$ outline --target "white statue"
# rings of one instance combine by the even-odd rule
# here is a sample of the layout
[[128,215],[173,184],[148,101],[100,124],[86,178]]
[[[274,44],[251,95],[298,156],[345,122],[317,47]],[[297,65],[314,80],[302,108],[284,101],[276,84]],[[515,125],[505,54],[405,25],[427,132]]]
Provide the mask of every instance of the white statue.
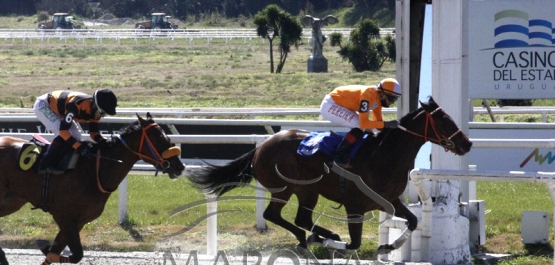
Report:
[[334,24],[338,22],[338,20],[334,15],[329,15],[322,19],[313,17],[309,15],[306,15],[301,22],[304,26],[312,26],[312,57],[323,57],[322,52],[323,42],[325,41],[325,37],[322,34],[321,27],[326,26],[329,24]]

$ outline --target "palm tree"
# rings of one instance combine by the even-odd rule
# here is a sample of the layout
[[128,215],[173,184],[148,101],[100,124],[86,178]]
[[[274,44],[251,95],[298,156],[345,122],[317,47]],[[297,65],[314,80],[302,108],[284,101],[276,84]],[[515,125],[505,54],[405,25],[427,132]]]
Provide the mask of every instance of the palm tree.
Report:
[[275,73],[280,73],[282,70],[288,54],[291,50],[291,46],[294,45],[297,47],[302,35],[302,27],[297,19],[285,11],[281,9],[276,5],[268,5],[266,8],[256,14],[254,18],[254,22],[257,27],[257,35],[269,40],[270,48],[271,73],[274,73],[273,52],[273,42],[276,37],[280,38],[279,50],[280,54],[280,59]]

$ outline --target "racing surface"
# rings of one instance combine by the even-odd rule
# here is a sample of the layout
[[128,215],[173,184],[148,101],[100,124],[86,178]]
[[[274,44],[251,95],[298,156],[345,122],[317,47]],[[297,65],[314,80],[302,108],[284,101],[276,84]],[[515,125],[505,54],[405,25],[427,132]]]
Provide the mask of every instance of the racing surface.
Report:
[[[323,265],[330,264],[358,264],[362,265],[387,264],[404,264],[408,265],[413,264],[422,264],[431,265],[431,263],[422,263],[386,262],[363,260],[347,259],[321,260],[307,260],[302,258],[298,258],[293,252],[287,251],[273,254],[268,257],[262,257],[260,261],[258,257],[249,256],[245,262],[244,256],[227,256],[223,251],[214,256],[210,256],[202,254],[196,254],[197,261],[194,260],[195,255],[188,253],[154,252],[115,252],[93,251],[84,251],[84,257],[79,264],[86,265],[98,264],[107,265],[147,265],[145,264],[192,265],[198,264],[207,265],[219,264],[234,265],[286,265],[293,264],[297,265],[306,264],[319,264]],[[21,249],[4,249],[8,260],[10,264],[19,265],[36,265],[41,264],[44,260],[44,256],[39,250]]]

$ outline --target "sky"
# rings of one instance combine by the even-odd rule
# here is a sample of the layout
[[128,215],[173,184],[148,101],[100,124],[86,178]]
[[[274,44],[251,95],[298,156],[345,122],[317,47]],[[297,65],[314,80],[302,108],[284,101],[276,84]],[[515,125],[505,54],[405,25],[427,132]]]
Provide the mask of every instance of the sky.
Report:
[[[432,47],[432,5],[426,5],[424,27],[422,51],[420,84],[419,101],[427,101],[428,96],[432,95],[431,87],[432,85],[432,53],[431,55]],[[415,168],[419,168],[430,169],[430,163],[429,159],[431,151],[431,143],[427,142],[420,150],[415,161]]]

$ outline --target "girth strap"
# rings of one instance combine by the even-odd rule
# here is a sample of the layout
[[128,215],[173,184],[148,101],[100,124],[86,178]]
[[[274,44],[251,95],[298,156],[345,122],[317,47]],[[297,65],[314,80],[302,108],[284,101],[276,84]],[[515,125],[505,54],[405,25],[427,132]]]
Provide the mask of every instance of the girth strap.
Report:
[[40,207],[34,207],[30,210],[42,209],[44,212],[48,212],[47,204],[48,202],[48,194],[49,186],[50,172],[48,172],[43,175],[43,182],[41,198],[42,196]]

